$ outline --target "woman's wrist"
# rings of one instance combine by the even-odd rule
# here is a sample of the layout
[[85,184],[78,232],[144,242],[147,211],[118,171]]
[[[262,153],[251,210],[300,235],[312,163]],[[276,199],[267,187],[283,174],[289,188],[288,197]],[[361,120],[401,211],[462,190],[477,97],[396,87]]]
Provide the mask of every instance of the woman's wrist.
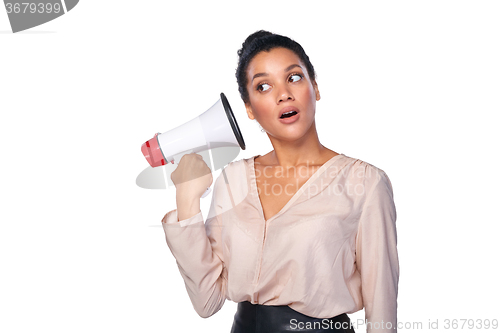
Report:
[[201,211],[200,206],[200,197],[188,193],[180,192],[182,193],[177,192],[176,195],[177,212],[178,222],[192,217],[197,214]]

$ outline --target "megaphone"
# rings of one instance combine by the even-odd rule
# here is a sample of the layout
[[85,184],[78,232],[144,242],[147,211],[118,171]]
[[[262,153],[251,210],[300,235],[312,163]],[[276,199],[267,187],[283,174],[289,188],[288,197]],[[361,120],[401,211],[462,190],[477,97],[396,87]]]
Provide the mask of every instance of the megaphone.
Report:
[[[223,147],[239,147],[245,151],[245,145],[244,140],[226,96],[221,92],[220,98],[212,107],[197,117],[175,128],[163,133],[158,133],[151,139],[142,144],[141,149],[142,153],[152,168],[164,165],[168,163],[174,163],[174,156],[184,152],[190,151],[194,153],[214,148]],[[209,193],[210,189],[208,188],[203,197]]]

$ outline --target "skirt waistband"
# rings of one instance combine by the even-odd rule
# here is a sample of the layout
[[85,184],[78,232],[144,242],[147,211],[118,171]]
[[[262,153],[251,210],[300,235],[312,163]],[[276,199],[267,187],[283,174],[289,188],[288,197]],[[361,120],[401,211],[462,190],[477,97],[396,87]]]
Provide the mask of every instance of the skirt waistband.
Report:
[[276,306],[253,304],[247,301],[238,303],[237,311],[235,315],[231,333],[263,333],[302,332],[314,333],[327,332],[354,333],[349,317],[345,313],[331,318],[316,318],[307,316],[294,310],[288,306]]

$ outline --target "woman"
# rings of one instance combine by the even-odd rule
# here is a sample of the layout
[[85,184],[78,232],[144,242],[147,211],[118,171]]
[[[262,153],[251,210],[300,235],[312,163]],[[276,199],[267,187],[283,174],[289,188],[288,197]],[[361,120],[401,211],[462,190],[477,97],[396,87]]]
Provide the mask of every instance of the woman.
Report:
[[365,162],[328,149],[319,142],[315,124],[315,108],[320,96],[313,66],[300,45],[289,38],[259,30],[247,38],[238,54],[239,62],[236,74],[240,92],[249,118],[256,120],[267,134],[275,150],[266,154],[230,163],[216,181],[209,215],[205,223],[200,208],[200,197],[212,182],[212,175],[199,154],[184,155],[171,177],[176,187],[177,209],[168,213],[162,221],[168,245],[176,259],[193,306],[200,316],[209,317],[220,309],[226,298],[239,303],[232,329],[234,333],[250,332],[327,331],[354,332],[346,314],[365,308],[367,332],[395,332],[399,268],[396,244],[396,216],[391,183],[383,171]]

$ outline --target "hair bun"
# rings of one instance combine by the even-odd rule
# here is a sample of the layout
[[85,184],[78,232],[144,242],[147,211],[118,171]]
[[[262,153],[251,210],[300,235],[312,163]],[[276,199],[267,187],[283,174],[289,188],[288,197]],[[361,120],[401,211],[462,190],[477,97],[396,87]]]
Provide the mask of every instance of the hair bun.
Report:
[[271,36],[276,35],[268,31],[262,30],[260,30],[248,36],[244,42],[243,41],[242,47],[238,52],[238,56],[241,56],[250,46],[256,40],[269,36]]

